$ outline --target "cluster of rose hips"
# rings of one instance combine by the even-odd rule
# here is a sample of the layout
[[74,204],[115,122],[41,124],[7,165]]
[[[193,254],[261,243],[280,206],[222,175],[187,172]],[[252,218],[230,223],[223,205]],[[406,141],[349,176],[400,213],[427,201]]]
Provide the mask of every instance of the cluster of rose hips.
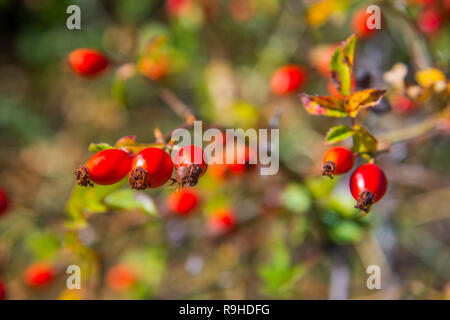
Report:
[[[380,200],[386,192],[388,183],[385,175],[383,171],[378,165],[372,163],[368,163],[361,166],[354,171],[351,176],[349,185],[351,193],[355,200],[357,200],[355,207],[367,213],[372,205]],[[349,150],[342,147],[334,147],[326,152],[323,158],[323,166],[322,175],[326,175],[331,178],[335,175],[340,175],[349,172],[352,168],[354,164],[354,154]]]
[[75,172],[75,174],[78,184],[82,186],[93,186],[93,182],[100,185],[109,185],[117,183],[123,179],[128,175],[131,188],[138,190],[144,190],[148,188],[156,188],[161,186],[171,179],[174,165],[176,170],[176,179],[171,180],[178,182],[181,187],[186,185],[193,186],[197,184],[199,178],[205,174],[208,166],[205,160],[203,151],[199,146],[189,145],[181,148],[177,153],[173,162],[169,154],[165,151],[159,148],[153,147],[146,148],[135,154],[119,149],[107,149],[94,154],[84,165],[79,167]]

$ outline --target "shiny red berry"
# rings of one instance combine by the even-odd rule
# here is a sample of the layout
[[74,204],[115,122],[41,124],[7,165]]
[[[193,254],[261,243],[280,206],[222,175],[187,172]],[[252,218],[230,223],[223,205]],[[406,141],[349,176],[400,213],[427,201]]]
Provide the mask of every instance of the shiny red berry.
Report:
[[147,188],[156,188],[165,184],[171,177],[173,170],[173,163],[168,153],[159,148],[150,147],[139,152],[134,158],[131,166],[131,170],[129,181],[131,188],[139,190],[143,190]]
[[236,223],[236,215],[234,211],[227,208],[225,208],[214,211],[209,219],[208,226],[210,233],[214,235],[222,235],[232,231],[235,227]]
[[5,213],[9,206],[9,202],[8,197],[3,189],[0,188],[0,214],[1,216],[4,212]]
[[297,91],[303,84],[305,80],[305,71],[300,66],[294,65],[287,65],[278,69],[273,75],[271,79],[271,88],[274,93],[281,95],[285,95],[293,93]]
[[208,166],[206,162],[205,157],[203,150],[199,147],[194,145],[189,145],[181,148],[176,155],[174,161],[175,168],[177,171],[177,177],[178,181],[182,186],[186,185],[193,186],[198,183],[198,179],[206,173]]
[[171,194],[168,198],[168,205],[171,211],[181,216],[185,216],[189,214],[195,210],[197,206],[199,201],[197,193],[192,190],[186,189],[182,189],[178,191]]
[[355,208],[358,208],[363,211],[369,212],[371,206],[382,198],[386,192],[388,184],[387,178],[381,168],[375,164],[364,164],[353,172],[350,181],[350,190],[352,195],[357,201]]
[[53,268],[49,264],[45,263],[35,263],[27,268],[25,272],[25,281],[29,286],[37,288],[42,287],[47,285],[54,279],[55,275]]
[[116,265],[109,270],[107,274],[107,284],[109,288],[115,291],[124,291],[128,289],[134,285],[136,281],[136,277],[134,273],[127,266],[123,265]]
[[85,77],[91,77],[99,74],[107,68],[109,64],[108,58],[101,52],[94,49],[81,48],[73,51],[69,54],[69,63],[73,70],[78,74]]
[[351,151],[345,148],[341,147],[334,147],[326,152],[323,159],[323,166],[322,175],[326,175],[331,178],[335,175],[343,174],[347,172],[352,168],[354,163],[354,159],[353,155]]
[[107,149],[94,154],[86,163],[86,164],[74,172],[79,185],[84,186],[88,185],[93,186],[92,182],[101,185],[110,185],[118,182],[124,178],[130,171],[132,160],[132,156],[128,153],[119,149]]
[[2,281],[0,279],[0,300],[4,300],[6,295],[5,288],[5,287]]

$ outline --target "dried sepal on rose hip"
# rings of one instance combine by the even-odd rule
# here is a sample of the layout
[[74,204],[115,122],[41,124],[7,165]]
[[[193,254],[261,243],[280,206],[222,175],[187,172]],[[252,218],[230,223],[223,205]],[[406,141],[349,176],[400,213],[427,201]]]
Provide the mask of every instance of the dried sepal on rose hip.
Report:
[[85,165],[79,167],[75,172],[77,183],[82,186],[93,186],[93,182],[100,185],[109,185],[117,183],[125,177],[130,171],[132,160],[132,156],[128,153],[119,149],[106,149],[95,154],[87,161]]
[[92,77],[98,75],[104,71],[108,67],[110,63],[107,57],[103,53],[98,50],[86,48],[81,48],[73,51],[69,54],[68,60],[71,67],[78,75],[85,77]]
[[177,180],[180,185],[183,186],[185,185],[194,186],[198,183],[198,179],[205,174],[208,167],[208,165],[205,160],[204,152],[200,147],[193,145],[189,145],[181,148],[177,153],[174,160],[174,163],[177,175]]
[[388,181],[382,169],[375,164],[364,164],[354,171],[350,179],[350,190],[352,195],[357,202],[355,207],[367,213],[370,209],[372,205],[381,199],[387,191]]
[[156,188],[163,185],[171,178],[173,170],[173,163],[168,153],[159,148],[149,147],[136,154],[132,162],[129,183],[132,189],[143,190],[149,188]]
[[322,176],[328,176],[333,179],[333,175],[338,175],[346,173],[352,169],[354,162],[354,158],[352,152],[346,148],[340,147],[334,147],[326,152],[323,159],[323,163]]

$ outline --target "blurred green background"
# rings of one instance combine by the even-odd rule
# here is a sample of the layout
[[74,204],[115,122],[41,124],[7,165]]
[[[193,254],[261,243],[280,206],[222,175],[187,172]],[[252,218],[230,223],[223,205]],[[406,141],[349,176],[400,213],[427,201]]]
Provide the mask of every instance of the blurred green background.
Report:
[[[321,157],[328,148],[323,139],[330,126],[345,122],[340,119],[315,117],[306,113],[297,95],[278,97],[270,92],[270,77],[277,68],[288,63],[300,64],[308,75],[302,91],[312,94],[327,94],[328,79],[317,68],[318,49],[338,43],[351,35],[353,12],[376,2],[382,9],[382,31],[358,41],[355,72],[370,72],[373,86],[383,88],[383,74],[399,61],[409,69],[407,79],[412,82],[417,68],[412,42],[419,40],[431,63],[448,74],[450,58],[450,31],[448,12],[443,10],[442,26],[431,36],[421,34],[414,25],[425,5],[420,1],[398,1],[398,8],[387,1],[323,1],[330,12],[313,8],[320,1],[282,0],[192,0],[187,9],[177,16],[169,13],[164,0],[70,0],[0,0],[0,185],[10,197],[10,209],[0,217],[0,274],[8,299],[256,299],[263,298],[308,299],[350,298],[359,299],[448,299],[450,295],[450,142],[448,134],[435,133],[397,144],[379,160],[390,182],[388,193],[365,218],[358,219],[348,187],[348,175],[331,180],[320,176]],[[257,169],[241,177],[219,181],[207,174],[196,187],[202,201],[193,216],[185,219],[173,218],[167,207],[167,196],[174,190],[169,186],[136,194],[121,184],[84,190],[75,187],[73,170],[89,158],[88,143],[113,143],[122,136],[136,135],[138,141],[154,141],[153,129],[158,126],[164,134],[184,123],[158,95],[159,85],[170,89],[204,121],[226,128],[266,128],[279,110],[281,172],[274,176],[259,176]],[[124,81],[114,73],[119,65],[138,60],[147,42],[155,37],[163,37],[170,61],[167,74],[157,83],[136,76]],[[438,111],[447,102],[425,101],[410,113],[399,113],[387,106],[368,114],[364,122],[375,135],[417,123]],[[69,68],[65,57],[79,46],[101,49],[117,64],[97,79],[80,79]],[[238,222],[235,231],[219,239],[208,236],[206,222],[211,212],[220,206],[234,209]],[[56,271],[56,280],[44,289],[30,289],[23,280],[25,268],[41,260],[51,264]],[[127,266],[135,279],[126,290],[112,290],[107,281],[108,270],[117,265]],[[66,290],[66,268],[73,263],[81,267],[82,290]],[[366,286],[368,265],[379,265],[382,272],[382,290],[369,290]],[[81,6],[81,30],[66,29],[67,9],[72,3]],[[444,0],[431,5],[444,6]]]

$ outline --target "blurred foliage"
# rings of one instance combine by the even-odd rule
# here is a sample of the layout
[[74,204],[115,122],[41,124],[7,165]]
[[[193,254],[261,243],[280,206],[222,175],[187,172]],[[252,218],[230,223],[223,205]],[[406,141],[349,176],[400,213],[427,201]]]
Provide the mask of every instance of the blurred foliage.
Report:
[[[434,35],[422,34],[416,24],[425,5],[416,0],[376,1],[382,8],[382,29],[366,38],[351,39],[331,57],[337,93],[329,92],[329,79],[320,67],[322,49],[335,46],[354,32],[352,25],[353,13],[373,3],[361,0],[186,0],[188,10],[172,14],[164,0],[44,0],[0,0],[0,187],[9,194],[11,207],[0,219],[0,281],[4,281],[8,299],[87,299],[222,298],[226,299],[265,298],[326,299],[335,291],[343,298],[440,299],[450,296],[449,220],[450,216],[449,114],[444,112],[449,102],[450,25],[445,1],[434,1],[442,15],[441,27]],[[259,176],[259,168],[252,168],[241,175],[216,179],[208,171],[195,188],[199,195],[199,206],[190,217],[180,218],[168,209],[167,196],[176,189],[172,186],[140,192],[127,189],[127,178],[113,186],[77,187],[72,173],[95,152],[115,146],[118,138],[136,134],[136,140],[152,143],[156,126],[165,134],[184,124],[184,119],[175,113],[161,94],[161,88],[168,88],[209,126],[243,128],[268,128],[280,111],[280,172],[274,176]],[[332,178],[320,177],[321,157],[334,142],[350,148],[352,140],[354,149],[370,160],[382,149],[377,159],[389,178],[389,193],[362,219],[348,190],[348,175]],[[65,57],[79,46],[103,50],[114,63],[100,78],[81,79],[70,71]],[[276,97],[270,90],[271,73],[284,64],[299,64],[306,70],[306,82],[300,91],[309,93],[306,112],[297,94]],[[40,260],[53,264],[57,278],[44,290],[33,290],[22,281],[25,268]],[[207,224],[214,211],[225,208],[236,211],[237,225],[233,231],[221,237],[211,236]],[[136,278],[131,286],[119,292],[112,289],[107,274],[116,265],[126,266]],[[374,264],[382,267],[383,289],[375,292],[366,288],[366,267]],[[66,290],[66,267],[72,264],[81,266],[82,290]],[[417,106],[411,113],[397,114],[391,98],[396,92],[410,97]],[[81,6],[81,30],[66,29],[66,7],[73,3]],[[338,287],[333,280],[344,267],[351,275],[346,285]],[[143,67],[142,59],[164,66],[163,72]],[[363,123],[355,127],[346,116],[350,112]],[[338,118],[315,117],[310,114],[330,114]],[[379,102],[381,90],[386,90],[386,99]],[[350,98],[338,103],[339,94]],[[140,146],[130,138],[126,145]],[[386,140],[396,142],[386,148]]]

